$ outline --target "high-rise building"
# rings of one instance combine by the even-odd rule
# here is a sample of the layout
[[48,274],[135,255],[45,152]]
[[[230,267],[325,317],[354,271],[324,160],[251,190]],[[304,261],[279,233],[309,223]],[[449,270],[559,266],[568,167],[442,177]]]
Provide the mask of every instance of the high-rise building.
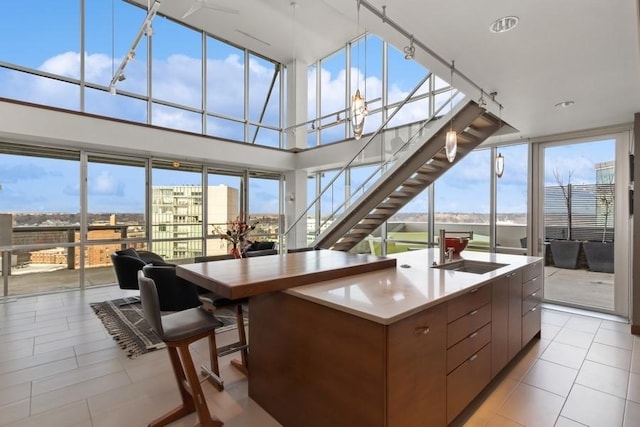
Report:
[[[152,236],[154,240],[153,251],[157,253],[166,259],[186,259],[201,255],[203,251],[201,237],[203,233],[203,196],[202,187],[197,185],[183,185],[179,186],[154,186],[152,190]],[[226,224],[235,219],[239,215],[238,190],[224,185],[209,186],[207,190],[208,216],[206,223],[206,235],[212,235],[216,233],[216,228],[226,232]],[[223,254],[228,252],[226,240],[216,238],[207,240],[207,255]],[[164,239],[175,239],[172,241],[157,241]],[[183,237],[184,241],[174,241]]]

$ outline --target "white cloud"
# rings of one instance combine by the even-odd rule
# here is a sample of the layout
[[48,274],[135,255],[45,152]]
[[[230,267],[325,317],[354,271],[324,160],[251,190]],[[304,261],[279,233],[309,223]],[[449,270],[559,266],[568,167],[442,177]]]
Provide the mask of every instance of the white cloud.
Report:
[[100,171],[97,175],[90,177],[88,184],[88,191],[90,195],[113,196],[122,196],[124,192],[124,184],[121,182],[108,171]]

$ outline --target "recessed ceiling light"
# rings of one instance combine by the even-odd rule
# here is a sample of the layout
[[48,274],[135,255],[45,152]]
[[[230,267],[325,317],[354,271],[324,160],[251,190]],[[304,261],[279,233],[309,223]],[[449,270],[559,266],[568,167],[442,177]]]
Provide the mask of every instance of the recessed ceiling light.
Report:
[[564,108],[572,106],[576,102],[572,101],[565,101],[557,103],[554,106],[557,108]]
[[496,33],[502,33],[508,31],[512,29],[516,26],[519,21],[519,18],[515,16],[508,16],[497,19],[489,27],[491,32]]

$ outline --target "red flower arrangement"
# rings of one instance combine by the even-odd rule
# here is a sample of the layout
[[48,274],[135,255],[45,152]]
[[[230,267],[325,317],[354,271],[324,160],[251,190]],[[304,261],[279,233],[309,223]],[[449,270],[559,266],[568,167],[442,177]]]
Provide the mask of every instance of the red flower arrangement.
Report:
[[237,258],[243,257],[247,246],[251,243],[248,239],[248,236],[251,231],[255,229],[257,222],[249,224],[242,220],[243,215],[237,217],[234,221],[228,222],[226,226],[226,231],[216,226],[215,231],[219,236],[219,237],[232,243],[231,253]]

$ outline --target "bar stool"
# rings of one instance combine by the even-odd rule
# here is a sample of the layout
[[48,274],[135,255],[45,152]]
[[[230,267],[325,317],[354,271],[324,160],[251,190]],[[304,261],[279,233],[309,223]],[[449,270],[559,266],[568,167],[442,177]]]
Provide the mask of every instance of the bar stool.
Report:
[[181,396],[182,404],[164,415],[149,423],[148,427],[157,427],[164,426],[195,411],[198,417],[200,427],[223,427],[223,422],[210,414],[194,364],[189,348],[190,344],[208,336],[210,352],[211,367],[214,372],[218,372],[217,350],[215,335],[215,329],[221,326],[221,322],[209,313],[198,307],[161,316],[159,301],[155,282],[139,271],[138,278],[141,300],[143,308],[144,317],[161,339],[166,343],[168,352]]
[[[238,341],[234,343],[218,348],[217,351],[218,358],[239,351],[241,356],[240,360],[235,359],[231,360],[230,364],[243,373],[248,376],[248,346],[244,324],[243,305],[248,304],[248,298],[232,299],[225,298],[209,291],[203,288],[199,288],[205,293],[201,293],[199,297],[205,309],[214,313],[216,309],[225,308],[229,308],[235,311],[238,334]],[[206,256],[195,257],[195,263],[234,259],[234,256],[230,254]]]

